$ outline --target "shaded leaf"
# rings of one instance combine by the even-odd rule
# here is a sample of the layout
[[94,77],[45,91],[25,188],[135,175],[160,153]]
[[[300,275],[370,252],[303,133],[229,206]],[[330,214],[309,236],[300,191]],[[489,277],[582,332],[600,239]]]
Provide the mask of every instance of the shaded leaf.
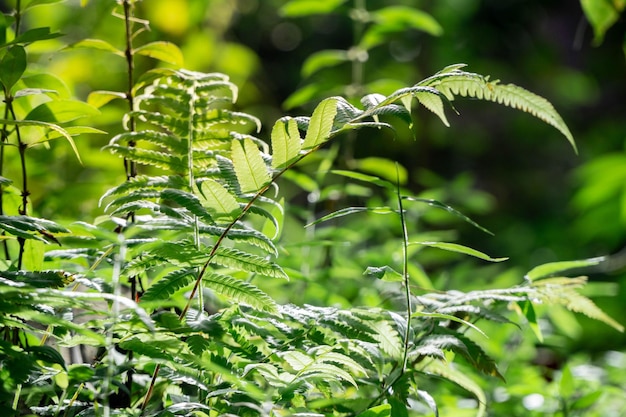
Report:
[[9,91],[17,82],[21,77],[27,67],[26,52],[22,46],[17,45],[10,48],[0,61],[0,80],[4,86],[6,91]]
[[493,233],[483,227],[452,207],[438,201],[437,200],[420,198],[408,196],[403,196],[402,198],[409,201],[424,203],[433,207],[443,209],[456,216],[460,218],[466,222],[488,234],[493,235]]

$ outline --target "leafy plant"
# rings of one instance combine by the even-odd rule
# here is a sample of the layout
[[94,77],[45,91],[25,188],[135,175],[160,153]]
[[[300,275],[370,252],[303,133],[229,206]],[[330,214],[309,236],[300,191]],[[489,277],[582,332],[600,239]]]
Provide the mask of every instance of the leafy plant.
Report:
[[[3,215],[2,229],[17,240],[19,259],[1,271],[3,326],[0,399],[16,413],[47,415],[273,415],[308,415],[399,416],[428,412],[439,415],[438,390],[440,379],[451,383],[473,396],[476,416],[486,415],[488,394],[474,376],[503,378],[494,360],[475,339],[485,336],[482,323],[510,324],[505,309],[514,308],[542,338],[535,309],[540,304],[559,305],[624,330],[578,291],[586,279],[562,277],[564,270],[598,264],[598,259],[542,265],[528,272],[525,282],[513,288],[439,292],[418,264],[423,248],[475,257],[492,263],[506,260],[440,238],[428,239],[414,226],[421,209],[444,211],[484,231],[480,225],[443,202],[413,196],[401,187],[397,166],[395,182],[348,169],[335,171],[368,197],[378,192],[387,197],[378,204],[333,209],[310,224],[335,223],[355,215],[388,215],[393,229],[378,261],[361,265],[355,253],[345,257],[366,272],[361,281],[389,297],[376,299],[377,306],[311,306],[277,301],[290,288],[287,279],[306,281],[314,272],[284,266],[301,260],[279,241],[290,220],[278,183],[283,178],[297,180],[302,160],[315,158],[342,134],[368,128],[393,129],[390,116],[411,126],[414,99],[448,125],[444,107],[460,96],[495,102],[530,113],[559,130],[574,145],[570,131],[550,103],[521,87],[503,84],[464,69],[465,65],[452,65],[414,85],[383,94],[366,94],[358,105],[338,95],[321,100],[310,116],[283,116],[272,126],[268,144],[257,137],[262,125],[256,117],[234,109],[239,91],[226,75],[171,68],[156,68],[135,79],[133,56],[140,54],[167,60],[178,55],[176,47],[158,42],[133,46],[134,1],[121,1],[126,43],[127,93],[101,91],[91,95],[90,102],[101,106],[118,97],[127,100],[123,132],[113,137],[105,148],[124,159],[126,181],[108,190],[100,200],[108,214],[92,223],[80,222],[66,228],[46,220],[26,216],[26,199],[17,216]],[[25,241],[47,239],[65,246],[45,253],[45,263],[24,265]],[[73,364],[61,355],[62,348],[93,347],[93,359]],[[20,119],[9,109],[13,119],[5,118],[6,143],[14,137],[21,150]],[[104,41],[89,40],[73,45],[103,48],[120,56],[121,51]],[[327,282],[342,280],[329,250]],[[330,246],[333,232],[344,233],[348,227],[326,227]],[[398,16],[399,9],[377,13],[380,18]],[[15,95],[5,88],[6,108]],[[69,128],[54,125],[53,132],[70,132]],[[49,113],[55,117],[61,110],[51,107]],[[321,161],[330,169],[332,157]],[[370,38],[385,35],[374,29]]]

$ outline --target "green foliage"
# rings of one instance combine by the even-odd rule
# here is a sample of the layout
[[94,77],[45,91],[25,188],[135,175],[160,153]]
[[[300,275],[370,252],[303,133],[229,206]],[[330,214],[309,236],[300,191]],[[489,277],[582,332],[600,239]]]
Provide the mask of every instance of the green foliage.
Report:
[[[449,125],[443,108],[459,96],[499,103],[525,112],[555,127],[574,145],[570,131],[549,101],[520,87],[500,84],[455,64],[411,86],[370,93],[360,76],[369,51],[388,40],[389,35],[412,29],[439,36],[443,29],[427,12],[403,6],[389,6],[370,12],[358,0],[351,16],[360,36],[351,50],[313,55],[303,66],[308,76],[346,60],[353,62],[356,75],[348,99],[338,95],[321,99],[309,116],[281,116],[269,131],[270,147],[263,139],[260,119],[236,108],[239,90],[226,74],[180,69],[183,54],[174,44],[159,40],[133,45],[149,25],[135,16],[139,2],[120,0],[114,12],[126,40],[124,52],[107,39],[86,39],[72,44],[67,50],[87,48],[125,59],[126,92],[101,90],[89,94],[88,104],[65,98],[45,84],[34,90],[27,82],[29,44],[59,37],[47,27],[21,30],[19,17],[34,7],[56,2],[35,0],[3,18],[0,81],[4,89],[1,168],[16,149],[20,168],[14,179],[1,176],[0,226],[4,255],[0,276],[0,405],[17,415],[300,416],[322,415],[377,416],[442,415],[440,402],[451,385],[454,398],[473,397],[472,415],[486,416],[490,400],[485,381],[506,379],[494,356],[485,346],[493,327],[513,323],[507,311],[514,309],[541,338],[537,309],[544,305],[581,313],[623,332],[623,328],[580,292],[586,278],[564,278],[563,271],[598,265],[598,259],[544,264],[534,268],[514,287],[464,291],[458,288],[438,290],[420,264],[432,251],[447,256],[468,255],[494,264],[506,260],[449,240],[442,231],[423,229],[419,217],[437,211],[489,233],[486,229],[446,203],[402,189],[400,166],[385,164],[380,177],[361,173],[350,164],[332,172],[337,141],[350,141],[358,131],[368,128],[373,137],[384,129],[411,128],[420,121],[411,113],[414,99]],[[31,213],[27,149],[49,146],[49,140],[64,137],[78,156],[73,136],[101,132],[94,127],[73,125],[82,117],[96,117],[118,98],[124,99],[123,131],[112,136],[104,149],[123,159],[124,183],[110,186],[99,201],[107,215],[65,226]],[[345,2],[296,0],[281,8],[288,17],[339,11]],[[594,391],[577,399],[574,377],[567,367],[561,375],[558,396],[573,402],[568,409],[584,409],[597,397]],[[309,193],[309,209],[299,213],[285,202],[286,178]],[[299,302],[300,293],[316,286],[327,286],[319,306]],[[337,202],[336,192],[363,201],[363,205],[330,206],[323,214],[315,202]],[[340,298],[336,288],[351,280],[369,297]],[[156,59],[163,65],[137,75],[135,69],[140,57]],[[329,171],[345,180],[339,189],[322,188]],[[290,246],[290,235],[307,223],[306,240]],[[286,104],[294,106],[314,98],[295,94]],[[307,162],[313,160],[317,172],[307,172]],[[63,246],[45,252],[44,244]]]

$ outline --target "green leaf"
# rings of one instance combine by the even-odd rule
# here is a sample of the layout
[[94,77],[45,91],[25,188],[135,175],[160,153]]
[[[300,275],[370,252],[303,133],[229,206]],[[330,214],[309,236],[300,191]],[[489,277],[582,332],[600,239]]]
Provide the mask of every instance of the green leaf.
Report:
[[442,122],[446,127],[450,126],[445,113],[442,99],[438,95],[427,92],[419,92],[415,94],[415,97],[419,102],[421,104],[440,118]]
[[33,355],[36,360],[40,360],[52,364],[57,364],[61,365],[65,370],[66,368],[65,361],[60,353],[56,349],[51,346],[29,346],[25,348],[25,351]]
[[376,24],[370,26],[361,39],[360,46],[366,49],[370,49],[386,41],[389,34],[407,31],[411,29],[422,31],[434,36],[438,36],[443,33],[443,29],[435,19],[427,13],[413,7],[403,6],[388,6],[371,13],[372,19]]
[[395,359],[399,359],[402,355],[402,350],[403,348],[400,336],[396,330],[385,320],[380,320],[376,321],[370,321],[366,324],[377,332],[371,335],[378,341],[383,352]]
[[164,343],[158,340],[153,343],[144,342],[137,337],[133,337],[123,341],[118,345],[122,348],[133,352],[134,354],[146,356],[153,359],[160,359],[172,362],[174,359],[172,355],[160,346]]
[[109,91],[97,90],[99,91],[93,91],[88,95],[87,102],[90,105],[96,108],[99,108],[103,106],[113,100],[118,99],[126,100],[126,94],[121,92]]
[[216,264],[231,268],[260,274],[268,277],[289,279],[280,266],[262,257],[238,250],[233,248],[223,247],[219,247],[216,252],[212,262]]
[[516,306],[520,307],[518,311],[526,318],[531,329],[539,341],[539,342],[543,342],[543,335],[540,327],[538,323],[536,314],[532,302],[529,300],[522,301],[518,301]]
[[571,371],[569,366],[566,364],[561,371],[561,376],[559,384],[559,394],[562,399],[567,400],[573,395],[575,391],[574,378]]
[[401,185],[405,185],[408,178],[408,170],[396,162],[389,159],[377,157],[366,157],[354,161],[359,170],[382,177],[383,179],[392,183],[398,183]]
[[625,3],[624,2],[605,0],[580,0],[582,8],[594,31],[594,39],[593,43],[597,46],[601,44],[604,38],[606,31],[618,21],[621,13],[623,12]]
[[58,3],[59,3],[65,0],[31,0],[27,5],[23,7],[22,12],[23,12],[31,8],[36,6],[43,5]]
[[438,360],[432,360],[427,363],[424,369],[425,372],[438,375],[459,386],[471,393],[475,396],[478,402],[478,407],[476,417],[484,417],[486,414],[486,406],[487,398],[482,388],[475,382],[468,377],[462,370],[455,368],[452,364],[448,364]]
[[311,149],[320,145],[328,140],[333,127],[334,119],[337,113],[337,98],[329,98],[322,101],[316,108],[312,114],[302,147],[305,150]]
[[301,138],[298,130],[297,123],[294,119],[288,118],[285,125],[285,120],[281,119],[276,122],[271,132],[272,156],[272,167],[275,169],[281,169],[285,167],[295,160],[299,156],[301,148]]
[[[393,417],[409,417],[407,406],[404,401],[401,400],[395,396],[387,399],[392,408],[391,413]],[[394,391],[395,394],[395,388]]]
[[31,29],[24,32],[18,36],[10,43],[13,44],[27,44],[39,41],[53,39],[63,35],[60,33],[51,33],[49,27],[39,27],[37,28]]
[[[25,216],[14,216],[0,215],[0,229],[4,229],[7,233],[26,239],[36,239],[46,243],[47,241],[45,237],[52,236],[51,233],[65,233],[69,232],[67,229],[49,220]],[[35,231],[44,237],[35,234]]]
[[5,45],[6,41],[7,21],[5,16],[4,13],[0,13],[0,46],[1,46]]
[[217,221],[223,221],[232,222],[239,216],[242,211],[234,196],[229,191],[216,181],[211,179],[207,179],[200,184],[200,190],[201,194],[200,199],[202,205],[207,208],[211,216]]
[[388,265],[381,267],[368,267],[364,273],[367,276],[371,276],[384,281],[389,282],[399,282],[403,281],[403,276]]
[[67,46],[66,49],[85,48],[99,50],[108,52],[112,53],[121,57],[125,57],[124,52],[116,48],[112,45],[104,40],[98,39],[84,39],[73,44]]
[[389,182],[378,177],[374,176],[351,171],[341,170],[331,170],[330,172],[334,174],[370,183],[384,188],[390,189],[394,189],[397,187]]
[[409,245],[422,245],[437,248],[448,251],[460,253],[479,258],[487,261],[494,262],[500,262],[505,261],[509,259],[508,257],[498,258],[493,258],[481,252],[471,248],[458,244],[443,242],[421,242],[410,242]]
[[570,143],[575,151],[577,151],[576,145],[572,135],[567,126],[549,101],[542,97],[514,84],[503,85],[496,81],[489,81],[488,77],[484,77],[477,74],[454,70],[448,73],[438,74],[423,81],[419,85],[427,85],[435,88],[440,91],[452,102],[455,95],[480,99],[495,102],[528,113],[554,127],[562,133]]
[[243,140],[233,140],[232,145],[231,154],[234,167],[242,193],[255,193],[259,191],[271,181],[270,173],[262,158],[261,153],[256,144],[248,137]]
[[72,95],[69,89],[63,80],[52,74],[46,73],[42,73],[40,74],[34,74],[24,75],[21,80],[27,88],[34,89],[39,89],[49,91],[54,91],[58,97],[64,99],[71,98]]
[[455,315],[437,313],[421,311],[417,311],[412,314],[412,317],[419,317],[434,318],[443,320],[448,321],[453,321],[470,327],[476,331],[483,336],[487,338],[487,335],[479,328],[475,325],[464,319],[454,316]]
[[381,404],[381,405],[370,408],[363,412],[357,415],[356,417],[392,417],[391,412],[391,405],[387,404]]
[[402,198],[409,201],[424,203],[433,207],[439,208],[445,210],[454,215],[458,217],[480,230],[493,236],[493,233],[483,227],[452,207],[438,201],[437,200],[420,198],[408,196],[403,196]]
[[576,278],[546,278],[533,283],[537,291],[536,295],[540,297],[543,301],[549,304],[559,304],[571,311],[583,314],[590,318],[600,321],[612,327],[620,332],[624,332],[624,326],[609,316],[603,311],[590,299],[577,292],[576,289],[583,285],[586,281],[586,277],[580,277]]
[[349,59],[347,50],[323,50],[309,55],[308,57],[302,65],[301,75],[305,78],[309,77],[312,75],[322,69],[334,66],[348,61]]
[[308,16],[312,15],[321,14],[321,15],[328,14],[338,8],[342,4],[347,0],[291,0],[280,9],[280,11],[283,16],[296,17]]
[[5,88],[5,91],[9,91],[20,79],[26,68],[27,64],[26,53],[23,47],[18,45],[15,45],[10,48],[0,61],[0,80]]
[[156,41],[141,46],[135,49],[133,53],[146,56],[181,67],[183,66],[184,62],[183,55],[180,49],[174,44],[170,42],[160,41]]
[[525,276],[526,280],[533,281],[551,276],[557,274],[561,274],[566,271],[579,268],[585,268],[585,267],[598,265],[606,259],[605,257],[597,257],[583,260],[567,261],[562,261],[543,264],[535,267],[528,272]]
[[203,276],[203,282],[207,288],[209,288],[238,302],[246,303],[259,310],[271,312],[277,312],[277,307],[273,299],[255,286],[247,282],[236,279],[232,277],[210,272]]
[[152,301],[167,300],[176,292],[192,283],[195,279],[195,269],[181,269],[169,273],[149,287],[141,297],[141,301]]
[[80,155],[72,137],[67,130],[64,129],[60,126],[53,123],[43,122],[36,120],[20,120],[0,119],[0,124],[10,125],[27,126],[34,126],[46,128],[54,131],[66,139],[69,143],[73,150],[76,157],[81,164],[83,163],[80,158]]
[[34,108],[26,115],[25,119],[51,123],[67,123],[83,117],[95,116],[101,113],[94,107],[82,101],[61,99],[62,100],[54,100],[43,103]]
[[357,213],[366,212],[373,212],[377,214],[390,214],[396,212],[387,207],[348,207],[336,211],[327,215],[308,224],[304,227],[309,227],[326,221],[338,218]]
[[44,242],[37,240],[32,239],[28,239],[24,244],[24,248],[22,268],[26,270],[35,271],[39,271],[43,269],[44,253]]
[[22,270],[18,271],[0,271],[0,277],[7,278],[17,283],[23,283],[31,287],[46,289],[57,288],[63,288],[75,280],[74,276],[63,271],[56,270],[34,271],[27,271]]
[[433,412],[435,416],[435,417],[439,417],[439,414],[437,405],[434,399],[427,391],[417,389],[417,395],[422,401],[426,403]]
[[198,197],[192,193],[177,189],[164,189],[160,194],[162,199],[173,201],[188,210],[192,214],[212,224],[213,220],[208,210],[203,207]]

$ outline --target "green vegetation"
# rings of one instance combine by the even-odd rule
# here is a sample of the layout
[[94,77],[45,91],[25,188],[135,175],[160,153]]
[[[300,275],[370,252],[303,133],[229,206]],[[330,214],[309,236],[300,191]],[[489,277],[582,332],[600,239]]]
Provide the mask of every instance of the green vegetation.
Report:
[[[623,390],[626,353],[620,351],[619,303],[594,304],[592,297],[618,294],[622,255],[606,256],[623,237],[623,151],[586,160],[574,177],[580,184],[571,204],[581,212],[569,230],[549,207],[538,222],[519,223],[498,237],[511,215],[493,210],[494,199],[464,171],[445,179],[419,154],[430,139],[443,150],[447,134],[466,142],[463,157],[473,157],[476,135],[494,134],[500,125],[480,115],[502,106],[516,109],[524,122],[507,124],[504,135],[540,134],[555,140],[533,142],[523,156],[543,165],[540,148],[550,148],[560,158],[585,158],[589,151],[549,101],[525,88],[490,78],[479,63],[477,72],[445,52],[450,38],[427,48],[438,68],[428,68],[412,41],[441,36],[474,12],[452,0],[421,9],[405,1],[325,0],[258,1],[88,0],[14,0],[0,17],[0,81],[3,91],[0,158],[0,263],[0,409],[14,416],[490,416],[617,416],[626,410]],[[599,46],[625,5],[602,7],[582,1]],[[542,257],[521,254],[533,240],[544,250],[547,240],[510,233],[528,229],[561,236],[563,248]],[[584,334],[609,335],[615,342],[603,347],[585,342]],[[537,176],[542,169],[527,174],[538,190],[561,181]],[[315,51],[306,51],[312,32],[321,36]],[[263,35],[269,38],[279,58],[264,50]]]

